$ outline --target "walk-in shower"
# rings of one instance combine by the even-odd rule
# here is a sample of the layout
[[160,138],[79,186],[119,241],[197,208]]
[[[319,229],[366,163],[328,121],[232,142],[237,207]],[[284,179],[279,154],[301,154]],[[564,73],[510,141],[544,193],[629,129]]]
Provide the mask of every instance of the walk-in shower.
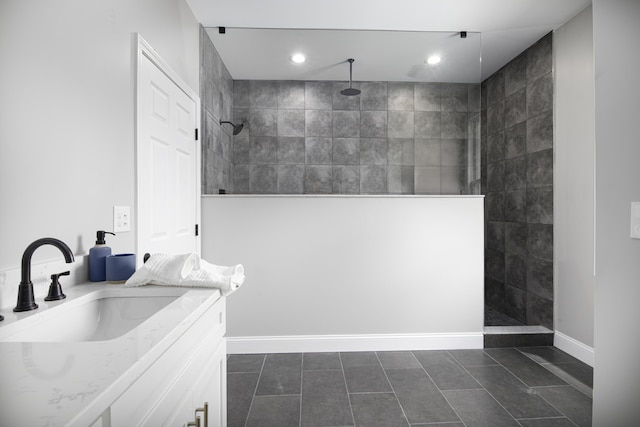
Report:
[[[217,194],[219,188],[230,189],[229,194],[336,195],[357,199],[408,196],[446,196],[453,199],[484,194],[485,280],[488,326],[513,320],[525,326],[553,324],[552,261],[546,253],[528,254],[529,241],[552,242],[549,220],[546,216],[532,224],[527,215],[548,213],[525,208],[531,195],[539,196],[533,202],[550,199],[551,188],[537,176],[526,177],[527,165],[549,164],[547,152],[526,152],[527,130],[534,125],[539,127],[552,122],[546,109],[529,119],[526,115],[529,90],[538,89],[550,95],[548,70],[536,77],[539,85],[528,89],[526,60],[550,49],[538,49],[515,59],[507,68],[483,75],[481,59],[481,34],[469,32],[464,39],[459,32],[412,32],[268,29],[238,29],[221,36],[216,28],[205,30],[213,44],[204,56],[225,64],[212,67],[210,75],[218,79],[216,70],[228,68],[227,77],[212,81],[211,87],[222,90],[222,103],[213,102],[204,108],[215,118],[221,111],[235,123],[250,123],[250,129],[228,142],[228,134],[215,134],[216,155],[206,159],[205,194]],[[287,58],[303,44],[307,62],[295,65]],[[441,57],[439,64],[428,63],[431,56]],[[349,65],[349,84],[345,79],[345,65]],[[354,57],[359,62],[354,76]],[[528,65],[538,70],[536,61]],[[513,113],[506,113],[513,103]]]

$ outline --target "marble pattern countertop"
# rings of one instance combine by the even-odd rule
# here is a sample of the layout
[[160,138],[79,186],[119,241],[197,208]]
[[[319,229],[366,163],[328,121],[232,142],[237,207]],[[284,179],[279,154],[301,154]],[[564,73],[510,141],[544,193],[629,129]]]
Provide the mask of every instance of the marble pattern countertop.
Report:
[[106,289],[114,296],[125,296],[143,292],[152,293],[160,287],[125,288],[121,285],[94,283],[74,286],[65,291],[67,299],[51,303],[39,301],[40,309],[24,313],[13,313],[9,310],[1,310],[6,319],[0,325],[0,426],[41,426],[90,425],[208,309],[221,297],[218,289],[169,288],[179,297],[128,333],[112,340],[87,342],[7,342],[2,340],[3,328],[13,328],[17,322],[36,322],[45,311],[64,304],[95,291]]

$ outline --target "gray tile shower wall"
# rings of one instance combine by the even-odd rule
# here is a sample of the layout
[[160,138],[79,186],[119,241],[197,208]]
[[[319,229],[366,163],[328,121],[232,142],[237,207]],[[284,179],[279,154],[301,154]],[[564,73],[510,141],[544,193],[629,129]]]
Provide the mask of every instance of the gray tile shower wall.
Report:
[[220,189],[231,190],[232,179],[232,127],[227,125],[220,126],[220,120],[232,120],[233,110],[233,81],[230,74],[203,27],[200,26],[200,52],[201,56],[200,67],[201,126],[201,142],[202,158],[201,185],[202,194],[218,194]]
[[[469,118],[478,116],[480,110],[479,85],[461,84],[385,82],[353,82],[362,92],[360,96],[349,97],[339,94],[348,82],[310,81],[255,81],[239,80],[233,82],[233,121],[246,124],[241,134],[233,138],[233,193],[268,194],[468,194],[467,175],[467,131]],[[544,215],[544,211],[536,211],[538,215]]]
[[487,304],[503,313],[528,325],[543,325],[553,330],[553,102],[552,33],[549,33],[482,83],[482,194],[486,194],[486,214],[485,299]]

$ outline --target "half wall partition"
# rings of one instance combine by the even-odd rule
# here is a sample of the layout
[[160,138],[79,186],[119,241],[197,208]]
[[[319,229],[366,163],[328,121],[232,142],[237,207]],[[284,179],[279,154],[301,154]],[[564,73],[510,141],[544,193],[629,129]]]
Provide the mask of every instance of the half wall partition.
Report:
[[207,260],[223,265],[244,264],[247,279],[241,288],[228,298],[227,331],[229,353],[240,353],[483,348],[483,250],[483,196],[247,195],[203,195],[202,256]]

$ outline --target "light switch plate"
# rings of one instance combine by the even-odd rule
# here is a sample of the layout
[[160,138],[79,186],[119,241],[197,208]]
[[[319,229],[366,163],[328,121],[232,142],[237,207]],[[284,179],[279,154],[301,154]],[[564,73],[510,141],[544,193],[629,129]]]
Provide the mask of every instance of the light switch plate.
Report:
[[113,211],[113,231],[116,233],[121,232],[125,232],[130,231],[130,206],[114,206]]
[[636,239],[640,239],[640,202],[631,202],[631,224],[630,237]]

